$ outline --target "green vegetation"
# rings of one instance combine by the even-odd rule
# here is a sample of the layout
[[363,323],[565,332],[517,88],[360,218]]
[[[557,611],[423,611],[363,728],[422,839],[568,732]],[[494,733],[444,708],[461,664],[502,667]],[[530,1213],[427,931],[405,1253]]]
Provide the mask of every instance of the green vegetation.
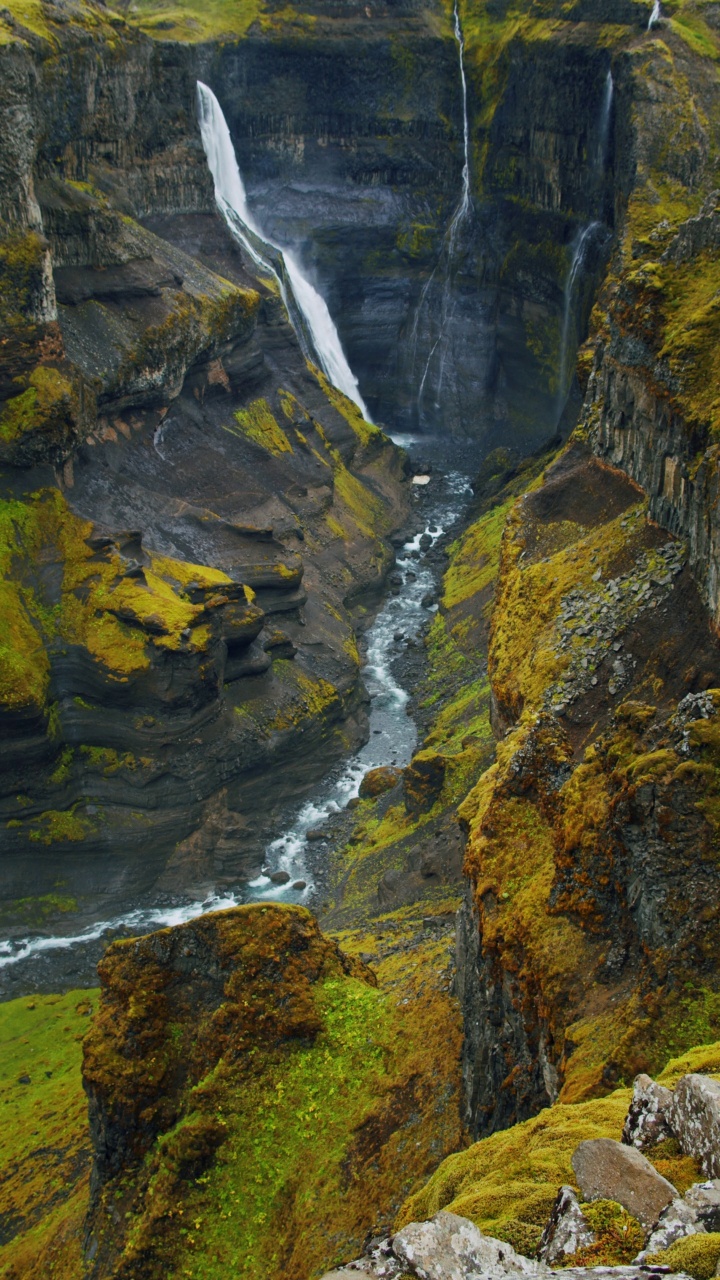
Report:
[[[30,1280],[76,1280],[82,1273],[81,1256],[82,1224],[87,1204],[90,1157],[86,1099],[80,1081],[81,1043],[97,998],[97,991],[71,991],[62,996],[32,996],[0,1004],[0,1165],[5,1173],[0,1188],[0,1215],[10,1228],[0,1249],[0,1274],[6,1277],[21,1276]],[[58,898],[56,907],[49,898],[22,901],[61,910],[71,909],[68,899]]]
[[[457,1104],[437,1097],[435,1082],[442,1058],[457,1047],[458,1023],[443,1019],[438,1037],[428,1040],[428,1017],[437,1019],[437,995],[417,988],[413,1005],[377,988],[369,969],[342,956],[303,909],[270,905],[235,909],[185,926],[216,953],[226,973],[223,1004],[205,1009],[202,998],[186,1008],[162,982],[163,963],[152,944],[114,944],[100,965],[105,983],[101,1008],[85,1047],[85,1072],[103,1111],[123,1107],[136,1158],[103,1190],[102,1201],[118,1208],[125,1232],[124,1263],[149,1275],[172,1274],[214,1278],[228,1274],[282,1280],[298,1275],[316,1275],[361,1245],[369,1228],[391,1218],[404,1194],[434,1166],[433,1150],[449,1150],[460,1138]],[[109,1223],[103,1208],[94,1220],[101,1241]],[[139,1037],[137,1055],[127,1058],[126,1037]]]
[[38,366],[30,375],[28,388],[20,394],[6,401],[0,413],[0,440],[7,444],[15,442],[32,431],[41,431],[50,428],[69,414],[74,396],[72,385],[60,372],[50,366]]
[[720,1233],[709,1233],[704,1235],[690,1236],[677,1241],[668,1249],[648,1256],[648,1264],[669,1266],[673,1272],[685,1272],[696,1280],[707,1280],[716,1275],[716,1270],[720,1257]]
[[266,400],[260,399],[251,403],[247,409],[238,411],[233,415],[242,433],[273,455],[278,456],[286,452],[292,452],[292,446],[287,436],[276,420]]
[[[204,607],[190,603],[183,589],[191,582],[207,586],[221,585],[229,579],[222,572],[160,556],[153,557],[142,578],[125,578],[125,563],[114,549],[97,557],[87,542],[93,526],[72,513],[58,490],[44,489],[29,495],[24,501],[0,500],[0,705],[44,708],[50,668],[44,644],[57,638],[84,645],[113,678],[121,681],[150,666],[152,647],[173,650],[185,643],[183,632],[191,628],[190,649],[201,652],[210,643],[211,633],[206,622],[198,623]],[[40,561],[61,566],[62,584],[59,599],[48,600],[38,582],[34,566]]]
[[21,922],[34,927],[39,927],[52,917],[78,910],[78,904],[75,898],[65,895],[55,893],[10,900],[0,906],[0,923],[4,924]]
[[[576,1185],[570,1158],[580,1141],[603,1137],[619,1140],[632,1093],[629,1089],[619,1089],[603,1098],[571,1105],[558,1103],[542,1111],[534,1118],[497,1133],[446,1159],[423,1189],[408,1199],[397,1218],[396,1227],[429,1217],[443,1209],[471,1218],[485,1232],[506,1241],[523,1253],[534,1254],[560,1185]],[[582,1206],[598,1236],[597,1243],[569,1260],[573,1266],[617,1265],[631,1260],[643,1245],[644,1232],[621,1207],[605,1200]],[[681,1155],[673,1142],[662,1142],[646,1153],[659,1170],[682,1192],[693,1182],[702,1179],[701,1167],[689,1157]],[[658,1080],[671,1088],[683,1074],[696,1070],[720,1074],[720,1042],[699,1048],[669,1064]],[[720,1253],[720,1236],[700,1237],[678,1242],[686,1247],[695,1239],[713,1241],[702,1254],[657,1255],[651,1261],[662,1262],[704,1280],[713,1272],[693,1271],[692,1266],[708,1266],[711,1252],[716,1261]]]

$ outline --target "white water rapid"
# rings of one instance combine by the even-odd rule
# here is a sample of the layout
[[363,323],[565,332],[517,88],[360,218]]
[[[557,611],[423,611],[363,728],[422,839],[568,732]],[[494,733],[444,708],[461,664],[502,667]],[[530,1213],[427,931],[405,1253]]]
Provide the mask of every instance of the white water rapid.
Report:
[[660,0],[654,0],[653,7],[649,18],[647,31],[648,29],[649,32],[660,19],[662,15],[661,10],[661,5]]
[[369,414],[359,391],[357,379],[350,368],[326,302],[306,277],[295,254],[287,249],[283,249],[265,236],[251,213],[226,120],[216,96],[208,86],[197,81],[199,123],[202,142],[214,183],[216,202],[233,236],[241,243],[257,266],[275,278],[305,354],[310,356],[302,329],[293,313],[296,307],[300,312],[313,347],[316,360],[331,383],[352,400],[369,421]]
[[458,50],[463,119],[463,163],[460,198],[447,229],[438,261],[422,291],[416,312],[412,331],[413,363],[417,352],[419,320],[426,307],[428,296],[441,266],[445,265],[444,280],[441,300],[438,333],[431,345],[418,388],[418,418],[422,420],[422,408],[425,386],[433,360],[439,348],[440,365],[436,387],[436,401],[441,390],[449,342],[448,326],[453,264],[456,255],[457,241],[460,228],[470,212],[471,204],[470,169],[470,143],[466,77],[464,63],[464,40],[459,15],[457,0],[455,0],[453,15],[453,28]]
[[568,364],[570,337],[570,329],[577,289],[577,283],[584,264],[587,247],[593,235],[597,232],[601,225],[598,221],[593,221],[579,233],[575,240],[571,262],[564,288],[564,304],[560,346],[560,364],[557,409],[557,422],[561,419],[569,389]]

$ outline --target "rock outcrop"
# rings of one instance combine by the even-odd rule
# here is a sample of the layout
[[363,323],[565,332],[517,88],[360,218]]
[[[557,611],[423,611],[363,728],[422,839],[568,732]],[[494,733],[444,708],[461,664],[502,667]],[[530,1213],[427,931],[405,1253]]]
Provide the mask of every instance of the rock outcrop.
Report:
[[572,1164],[583,1199],[587,1201],[606,1199],[619,1203],[646,1228],[652,1226],[658,1219],[661,1213],[677,1196],[676,1188],[659,1174],[649,1161],[635,1149],[609,1139],[597,1139],[581,1143],[573,1155]]
[[[159,1277],[219,1264],[230,1272],[241,1255],[246,1273],[271,1278],[318,1273],[343,1251],[358,1252],[375,1225],[387,1227],[403,1194],[461,1140],[458,1094],[444,1060],[458,1057],[459,1034],[448,1018],[438,1028],[438,1006],[423,991],[410,1009],[380,989],[374,971],[323,934],[307,909],[265,903],[208,915],[185,925],[109,946],[100,966],[101,991],[98,1011],[84,1045],[83,1079],[88,1098],[94,1161],[84,1257],[92,1277]],[[437,1095],[438,1079],[445,1078],[445,1099]]]

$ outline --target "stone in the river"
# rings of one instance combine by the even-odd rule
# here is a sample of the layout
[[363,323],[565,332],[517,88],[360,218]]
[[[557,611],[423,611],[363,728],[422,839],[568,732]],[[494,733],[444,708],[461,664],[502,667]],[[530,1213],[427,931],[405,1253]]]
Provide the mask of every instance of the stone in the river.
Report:
[[277,885],[283,885],[289,882],[291,878],[288,872],[280,870],[275,872],[270,875],[271,882]]
[[436,596],[434,592],[429,592],[422,597],[421,604],[422,608],[429,608],[433,606],[436,602]]
[[359,796],[364,799],[376,797],[394,788],[400,781],[402,777],[402,770],[388,766],[380,766],[365,773],[359,788]]
[[661,1176],[649,1161],[636,1149],[610,1139],[601,1138],[581,1142],[574,1153],[571,1162],[584,1200],[608,1199],[618,1202],[647,1229],[654,1224],[665,1207],[678,1197],[678,1192],[668,1180]]
[[700,1074],[694,1073],[682,1077],[675,1088],[670,1118],[673,1132],[684,1154],[690,1155],[699,1160],[703,1173],[711,1177],[720,1177],[720,1083]]
[[670,1117],[673,1095],[670,1090],[656,1083],[647,1074],[640,1074],[634,1080],[633,1095],[622,1133],[622,1143],[641,1150],[671,1136]]
[[429,549],[432,545],[432,539],[430,535],[424,532],[419,539],[419,546],[421,550],[425,550]]
[[568,1186],[563,1186],[559,1190],[550,1219],[545,1227],[537,1255],[544,1261],[552,1264],[573,1255],[579,1250],[595,1243],[595,1234],[588,1220],[583,1213],[573,1189]]
[[293,890],[302,891],[307,887],[307,883],[305,880],[299,879],[292,884]]
[[317,842],[326,838],[326,833],[320,828],[307,830],[305,839],[309,842]]
[[465,1280],[476,1276],[486,1280],[503,1280],[510,1276],[538,1276],[539,1265],[519,1255],[507,1244],[485,1235],[468,1219],[443,1211],[429,1221],[409,1224],[393,1237],[392,1246],[395,1257],[411,1269],[413,1273],[424,1280]]

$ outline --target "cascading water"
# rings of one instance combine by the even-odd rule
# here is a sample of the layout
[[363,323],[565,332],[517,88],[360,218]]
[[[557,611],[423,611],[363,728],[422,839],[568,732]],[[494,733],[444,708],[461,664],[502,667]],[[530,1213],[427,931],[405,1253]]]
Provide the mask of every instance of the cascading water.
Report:
[[614,82],[611,68],[607,74],[601,107],[598,135],[598,165],[600,169],[604,168],[608,153],[614,91]]
[[577,289],[577,285],[584,263],[588,244],[601,225],[598,221],[592,221],[578,236],[575,242],[570,266],[564,287],[564,302],[560,349],[560,365],[557,412],[557,422],[561,419],[569,391],[568,380],[568,365],[570,329]]
[[234,149],[225,118],[217,98],[208,86],[197,81],[199,123],[202,142],[214,183],[216,202],[232,234],[247,251],[255,265],[275,278],[306,358],[313,355],[330,382],[352,400],[369,421],[369,414],[359,391],[357,379],[350,368],[325,300],[305,276],[295,255],[266,237],[255,221],[249,208]]
[[449,342],[448,323],[451,296],[452,268],[456,253],[459,231],[471,209],[469,124],[467,98],[467,85],[464,62],[464,40],[456,0],[453,12],[453,28],[458,50],[463,117],[463,163],[460,198],[447,229],[438,261],[422,291],[416,312],[412,331],[413,363],[417,352],[419,322],[428,302],[428,297],[441,266],[445,266],[437,336],[433,339],[430,335],[430,348],[419,384],[417,400],[419,418],[422,425],[422,408],[426,382],[434,358],[439,349],[439,370],[436,387],[436,400],[439,395],[442,385]]
[[660,19],[662,15],[661,10],[661,5],[660,0],[654,0],[653,6],[648,23],[648,31],[652,30],[654,26]]

